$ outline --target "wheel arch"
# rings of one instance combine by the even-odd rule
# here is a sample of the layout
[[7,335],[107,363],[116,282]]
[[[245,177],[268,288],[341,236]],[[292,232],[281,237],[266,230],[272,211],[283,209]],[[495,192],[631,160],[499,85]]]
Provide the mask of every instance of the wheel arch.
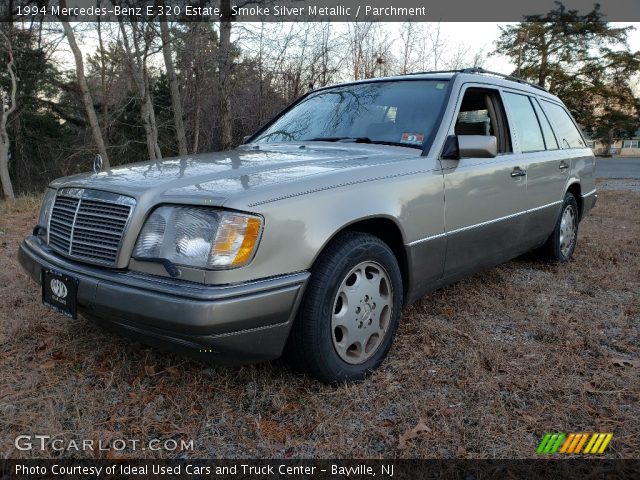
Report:
[[404,234],[402,229],[395,218],[387,215],[376,215],[368,217],[360,218],[343,225],[332,234],[318,251],[313,261],[314,264],[330,243],[339,235],[346,232],[355,232],[366,233],[375,236],[385,243],[392,251],[398,263],[402,277],[403,289],[403,300],[406,300],[410,287],[411,276],[409,269],[409,260],[405,248],[405,243]]
[[578,207],[578,217],[580,221],[583,216],[583,199],[581,193],[581,186],[579,182],[575,181],[569,185],[566,190],[566,193],[571,193],[575,197]]

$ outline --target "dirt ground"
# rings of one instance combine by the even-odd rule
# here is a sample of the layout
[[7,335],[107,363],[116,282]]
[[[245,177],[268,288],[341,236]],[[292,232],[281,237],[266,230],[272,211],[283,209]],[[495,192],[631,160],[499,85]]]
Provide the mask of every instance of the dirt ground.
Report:
[[[99,456],[112,457],[206,457],[347,458],[410,457],[515,458],[532,457],[544,432],[614,432],[607,457],[640,458],[640,191],[604,188],[596,208],[582,224],[574,260],[566,265],[548,265],[529,255],[425,297],[404,313],[394,348],[380,370],[364,382],[340,387],[327,387],[289,372],[280,361],[233,369],[210,366],[151,349],[103,331],[84,319],[72,321],[41,306],[39,289],[21,270],[15,256],[20,239],[31,231],[37,216],[37,199],[23,198],[12,206],[0,204],[0,457]],[[17,451],[13,441],[18,434],[47,435],[68,441],[130,439],[146,442],[154,438],[193,441],[194,450],[157,452],[126,449],[121,452]]]

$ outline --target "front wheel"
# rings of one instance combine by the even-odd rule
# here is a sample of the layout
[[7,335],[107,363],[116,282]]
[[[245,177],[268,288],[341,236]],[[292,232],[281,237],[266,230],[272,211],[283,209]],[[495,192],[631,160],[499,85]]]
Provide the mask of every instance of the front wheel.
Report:
[[347,232],[334,239],[318,259],[311,271],[311,277],[285,350],[285,358],[293,368],[308,374],[325,383],[338,383],[362,379],[381,364],[390,348],[398,326],[403,296],[402,278],[396,258],[390,248],[375,236],[357,232]]
[[578,230],[579,217],[577,201],[571,193],[567,192],[565,195],[563,205],[560,214],[553,232],[543,247],[543,252],[546,258],[553,261],[566,262],[572,257],[576,246]]

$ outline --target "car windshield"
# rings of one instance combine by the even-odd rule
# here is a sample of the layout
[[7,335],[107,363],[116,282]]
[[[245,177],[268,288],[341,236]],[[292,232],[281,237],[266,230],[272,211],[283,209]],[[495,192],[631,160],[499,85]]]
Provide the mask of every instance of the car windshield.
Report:
[[401,81],[383,81],[345,85],[319,91],[311,94],[278,118],[268,127],[253,139],[252,143],[288,142],[295,141],[323,141],[375,143],[421,148],[425,140],[435,127],[436,120],[445,97],[447,80],[403,80]]

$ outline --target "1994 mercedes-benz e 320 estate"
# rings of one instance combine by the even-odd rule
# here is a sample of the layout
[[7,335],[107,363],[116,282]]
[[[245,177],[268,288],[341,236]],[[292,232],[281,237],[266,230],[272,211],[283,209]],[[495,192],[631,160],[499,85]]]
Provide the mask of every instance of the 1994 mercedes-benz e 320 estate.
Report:
[[44,303],[72,316],[79,314],[154,345],[169,346],[224,362],[263,361],[285,355],[293,366],[327,383],[361,379],[378,366],[389,352],[402,309],[429,291],[539,247],[548,258],[565,263],[575,250],[579,222],[595,204],[594,157],[575,122],[558,98],[525,82],[476,69],[373,79],[319,89],[304,96],[235,150],[133,164],[55,180],[46,190],[37,227],[19,248],[20,263],[42,287]]

